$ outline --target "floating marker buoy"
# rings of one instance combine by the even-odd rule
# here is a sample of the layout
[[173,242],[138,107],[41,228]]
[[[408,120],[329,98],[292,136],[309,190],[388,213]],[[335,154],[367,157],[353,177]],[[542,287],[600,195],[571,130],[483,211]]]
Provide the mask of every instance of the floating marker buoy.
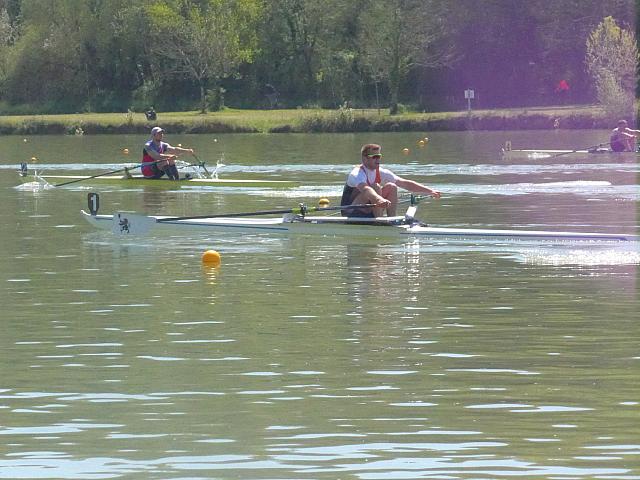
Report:
[[37,162],[38,158],[37,160],[37,156],[36,158],[35,156],[31,158],[32,163],[33,162]]
[[403,151],[403,154],[408,155],[410,152],[409,148],[405,148],[401,151]]
[[425,143],[428,143],[429,142],[429,138],[427,137],[424,138]]
[[180,142],[177,146],[180,148],[182,148],[182,144]]
[[216,139],[218,138],[214,138],[213,141],[215,143],[217,143],[218,140]]
[[319,198],[318,205],[321,207],[327,207],[330,203],[330,201],[326,198],[321,198],[320,200]]
[[126,155],[130,154],[129,153],[129,149],[128,148],[124,148],[123,150],[123,154]]
[[423,147],[427,144],[426,143],[425,141],[421,139],[421,140],[418,141],[418,145],[421,147]]
[[25,143],[29,142],[28,141],[27,138],[24,138],[23,141]]
[[221,256],[217,251],[213,250],[206,250],[202,255],[202,263],[211,266],[216,266],[220,265],[221,261]]

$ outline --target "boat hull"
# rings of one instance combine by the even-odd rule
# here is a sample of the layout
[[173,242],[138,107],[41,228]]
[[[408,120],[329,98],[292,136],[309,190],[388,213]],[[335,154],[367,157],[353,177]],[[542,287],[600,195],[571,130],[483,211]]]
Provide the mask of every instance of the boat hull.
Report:
[[[375,220],[353,219],[341,217],[305,217],[304,221],[289,221],[284,218],[269,218],[265,219],[247,218],[214,218],[191,220],[180,220],[156,221],[166,217],[151,217],[136,216],[148,223],[143,230],[152,234],[167,232],[207,232],[216,233],[233,232],[344,236],[387,238],[403,238],[414,237],[456,243],[484,242],[497,243],[560,243],[569,242],[614,243],[638,242],[638,236],[630,234],[618,234],[521,230],[502,230],[429,227],[418,223],[402,224],[387,221],[383,219]],[[97,228],[113,231],[120,234],[136,233],[136,225],[132,222],[127,227],[127,232],[120,231],[112,215],[92,215],[82,210],[83,217]],[[403,217],[397,217],[399,222]]]
[[300,182],[290,181],[251,179],[215,179],[199,178],[183,179],[175,181],[164,178],[156,179],[149,179],[139,176],[134,176],[130,179],[120,175],[108,175],[92,178],[88,176],[74,175],[42,175],[40,176],[30,176],[22,177],[23,182],[33,182],[41,179],[53,185],[69,182],[69,186],[82,184],[101,185],[119,185],[126,188],[131,187],[148,187],[173,188],[186,186],[193,187],[243,187],[266,188],[292,188],[300,186]]

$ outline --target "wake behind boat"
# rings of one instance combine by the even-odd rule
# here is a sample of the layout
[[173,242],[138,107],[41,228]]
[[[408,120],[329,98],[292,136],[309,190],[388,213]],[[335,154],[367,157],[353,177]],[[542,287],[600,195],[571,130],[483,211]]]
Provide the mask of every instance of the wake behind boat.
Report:
[[[447,228],[426,225],[414,218],[417,208],[416,202],[412,197],[412,204],[403,216],[371,218],[340,216],[307,216],[310,211],[321,212],[340,209],[341,207],[318,208],[301,206],[294,209],[279,211],[251,212],[234,214],[188,217],[147,216],[135,213],[118,212],[113,215],[97,215],[97,197],[92,200],[90,195],[89,202],[91,213],[82,210],[82,216],[95,227],[113,232],[118,235],[137,235],[185,232],[208,233],[255,233],[348,236],[384,238],[405,238],[414,237],[437,241],[461,243],[479,242],[504,243],[551,243],[584,242],[596,244],[625,244],[638,241],[638,235],[555,231]],[[274,213],[283,213],[281,217],[260,219],[246,217]]]

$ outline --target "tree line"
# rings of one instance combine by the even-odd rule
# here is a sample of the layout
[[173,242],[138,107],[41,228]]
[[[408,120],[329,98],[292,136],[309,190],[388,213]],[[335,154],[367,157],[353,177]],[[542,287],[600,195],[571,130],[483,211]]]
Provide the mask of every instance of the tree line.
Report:
[[[602,101],[603,89],[598,87],[596,76],[609,85],[613,81],[602,72],[612,66],[597,55],[620,55],[619,51],[600,52],[596,29],[629,31],[635,48],[636,8],[640,7],[640,0],[457,0],[203,0],[0,0],[0,113],[38,113],[140,111],[153,107],[157,110],[217,110],[226,106],[243,108],[350,107],[424,111],[460,110],[466,107],[465,90],[473,90],[473,108],[515,107]],[[626,73],[625,88],[636,89],[637,50],[622,68],[631,69],[632,79]]]

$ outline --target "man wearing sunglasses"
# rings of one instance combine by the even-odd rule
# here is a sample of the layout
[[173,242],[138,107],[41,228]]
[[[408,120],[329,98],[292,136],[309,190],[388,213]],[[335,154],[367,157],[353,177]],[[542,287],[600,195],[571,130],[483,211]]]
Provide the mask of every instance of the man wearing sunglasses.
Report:
[[341,205],[352,205],[371,204],[371,207],[347,209],[342,211],[342,215],[354,217],[383,217],[385,213],[389,216],[395,216],[398,202],[398,187],[414,193],[422,193],[439,199],[442,194],[438,191],[414,181],[400,177],[388,169],[380,167],[380,161],[382,157],[381,146],[376,144],[366,144],[361,149],[361,165],[355,166],[348,176],[341,200]]

